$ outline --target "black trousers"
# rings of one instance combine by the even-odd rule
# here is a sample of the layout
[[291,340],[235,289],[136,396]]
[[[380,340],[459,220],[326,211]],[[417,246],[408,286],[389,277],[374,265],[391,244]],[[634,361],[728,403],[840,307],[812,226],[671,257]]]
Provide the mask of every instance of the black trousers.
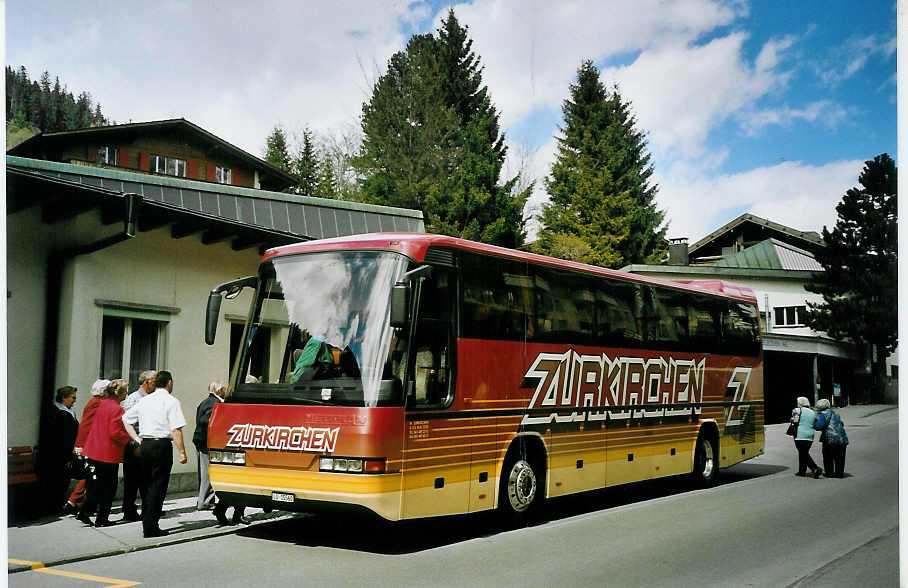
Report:
[[819,468],[810,455],[809,452],[812,445],[813,441],[809,440],[797,440],[796,438],[795,443],[798,453],[799,462],[798,473],[801,474],[805,474],[808,467],[811,471],[815,471]]
[[136,500],[137,494],[141,497],[144,506],[146,499],[146,486],[144,474],[140,457],[136,457],[134,453],[132,444],[128,444],[124,450],[123,473],[124,489],[122,510],[124,515],[137,514]]
[[161,516],[173,462],[172,443],[170,439],[153,439],[143,438],[141,445],[141,461],[144,477],[147,484],[146,494],[143,500],[142,516],[143,528],[144,533],[154,532],[159,529],[158,523]]
[[824,443],[822,447],[823,462],[827,477],[835,477],[840,478],[844,477],[844,467],[847,445],[833,445]]
[[65,464],[61,462],[43,466],[43,467],[37,471],[41,486],[40,493],[42,497],[41,505],[39,509],[40,514],[51,514],[55,515],[60,514],[69,494],[70,477],[65,473]]
[[89,464],[94,467],[94,473],[86,480],[86,499],[81,507],[80,514],[90,515],[97,507],[96,524],[108,522],[113,500],[116,492],[119,464],[104,462],[88,459]]

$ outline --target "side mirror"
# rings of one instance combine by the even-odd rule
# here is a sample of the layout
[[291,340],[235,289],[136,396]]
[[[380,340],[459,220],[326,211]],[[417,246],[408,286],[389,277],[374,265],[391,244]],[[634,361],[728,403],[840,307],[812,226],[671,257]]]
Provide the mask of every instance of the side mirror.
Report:
[[206,309],[205,340],[206,344],[210,345],[214,345],[221,302],[223,293],[229,299],[235,298],[245,287],[250,287],[255,288],[258,283],[258,278],[254,275],[222,284],[210,291]]
[[205,341],[207,345],[214,345],[217,326],[222,298],[220,293],[212,291],[209,295],[206,312],[205,335]]
[[391,294],[390,315],[390,325],[394,328],[402,328],[406,326],[409,318],[408,314],[409,308],[409,293],[410,289],[408,285],[404,283],[399,282],[393,286]]

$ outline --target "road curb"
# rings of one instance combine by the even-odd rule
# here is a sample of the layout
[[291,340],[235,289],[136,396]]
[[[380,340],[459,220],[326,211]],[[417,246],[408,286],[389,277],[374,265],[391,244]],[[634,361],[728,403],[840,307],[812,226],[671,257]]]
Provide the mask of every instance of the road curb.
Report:
[[[120,555],[167,546],[180,544],[237,533],[254,525],[234,528],[186,537],[178,537],[171,539],[163,539],[159,541],[138,545],[128,545],[121,548],[108,550],[91,554],[85,554],[43,562],[34,562],[38,568],[45,568],[56,567],[89,560]],[[8,564],[8,574],[31,571],[37,567],[23,564]]]

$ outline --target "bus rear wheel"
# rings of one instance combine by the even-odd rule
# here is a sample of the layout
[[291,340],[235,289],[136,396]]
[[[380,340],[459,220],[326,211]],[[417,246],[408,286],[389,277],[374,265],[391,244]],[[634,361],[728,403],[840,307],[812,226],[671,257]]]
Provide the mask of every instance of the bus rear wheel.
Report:
[[693,472],[692,476],[694,481],[698,486],[705,487],[711,486],[715,483],[718,473],[718,454],[715,441],[711,436],[701,434],[698,438],[695,451]]
[[544,494],[544,471],[539,459],[534,459],[530,456],[521,456],[516,452],[509,455],[505,461],[500,482],[499,501],[499,509],[510,522],[517,523],[528,523],[540,512]]

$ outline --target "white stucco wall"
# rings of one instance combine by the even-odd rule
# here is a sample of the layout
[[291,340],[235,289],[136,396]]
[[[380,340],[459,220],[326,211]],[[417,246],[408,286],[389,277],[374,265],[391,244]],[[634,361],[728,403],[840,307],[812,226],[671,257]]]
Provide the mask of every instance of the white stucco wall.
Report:
[[174,472],[196,472],[195,453],[190,444],[195,425],[195,408],[206,395],[209,380],[229,377],[229,329],[225,314],[247,315],[250,291],[232,301],[224,300],[216,343],[210,347],[204,344],[204,316],[208,293],[216,284],[255,273],[260,257],[256,248],[233,252],[229,241],[203,246],[200,234],[178,239],[171,238],[169,227],[141,233],[136,237],[97,252],[70,259],[61,277],[46,277],[48,254],[78,240],[82,244],[117,233],[121,225],[101,225],[98,211],[87,212],[69,221],[49,225],[42,223],[39,208],[7,216],[8,262],[8,445],[33,445],[37,444],[44,345],[46,283],[62,288],[54,388],[67,384],[79,387],[76,409],[79,415],[90,397],[90,384],[98,377],[101,358],[101,333],[104,311],[96,299],[180,309],[168,316],[166,353],[153,368],[170,370],[174,376],[174,394],[181,402],[188,425],[183,429],[190,461],[186,465],[174,464]]

